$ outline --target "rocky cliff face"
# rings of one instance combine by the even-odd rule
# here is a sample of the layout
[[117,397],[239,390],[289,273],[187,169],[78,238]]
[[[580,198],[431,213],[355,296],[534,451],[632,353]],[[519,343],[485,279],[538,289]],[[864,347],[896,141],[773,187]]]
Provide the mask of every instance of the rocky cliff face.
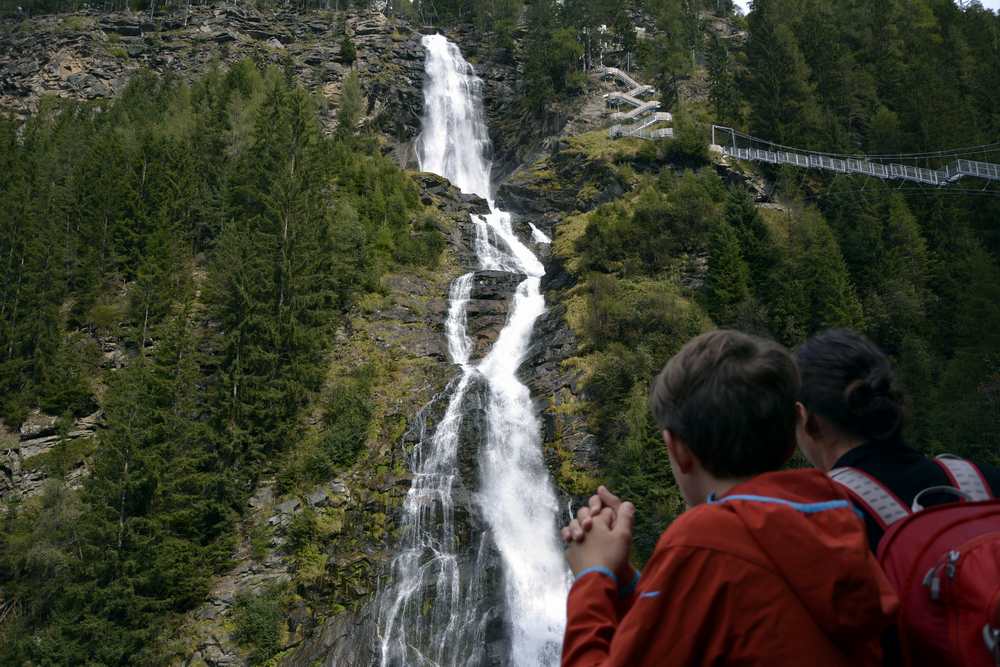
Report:
[[92,450],[93,440],[102,415],[101,410],[77,420],[64,420],[36,411],[32,412],[17,432],[10,432],[0,422],[0,501],[11,499],[22,500],[36,495],[41,492],[46,481],[55,475],[72,488],[78,488],[88,471],[83,458]]
[[[106,14],[87,11],[5,23],[0,28],[0,108],[23,117],[36,109],[40,96],[49,95],[95,100],[121,93],[131,76],[142,69],[175,74],[191,81],[214,65],[232,63],[246,58],[291,68],[304,84],[330,102],[325,119],[331,128],[343,78],[353,66],[368,97],[368,122],[397,144],[404,145],[418,134],[422,107],[423,52],[418,33],[403,22],[369,11],[300,13],[288,11],[258,11],[247,7],[194,5],[188,11],[150,19],[148,15],[125,12]],[[346,62],[340,46],[344,33],[354,41],[358,57],[353,64]]]

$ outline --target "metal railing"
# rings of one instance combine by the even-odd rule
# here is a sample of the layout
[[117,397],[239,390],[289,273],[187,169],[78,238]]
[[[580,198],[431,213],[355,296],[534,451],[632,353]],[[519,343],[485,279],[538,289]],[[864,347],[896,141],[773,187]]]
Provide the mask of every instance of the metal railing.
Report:
[[659,108],[661,102],[653,100],[653,101],[646,102],[634,108],[628,112],[613,112],[610,117],[613,121],[631,120],[637,117],[651,112]]
[[605,67],[598,71],[603,75],[617,78],[628,86],[633,89],[644,87],[644,86],[630,76],[621,69],[613,67]]
[[652,85],[641,84],[622,70],[612,67],[605,67],[598,70],[601,75],[616,78],[625,84],[630,87],[628,95],[636,98],[643,95],[655,93],[655,89]]
[[614,91],[605,95],[605,99],[624,102],[633,106],[638,107],[644,104],[644,102],[630,94],[616,91]]

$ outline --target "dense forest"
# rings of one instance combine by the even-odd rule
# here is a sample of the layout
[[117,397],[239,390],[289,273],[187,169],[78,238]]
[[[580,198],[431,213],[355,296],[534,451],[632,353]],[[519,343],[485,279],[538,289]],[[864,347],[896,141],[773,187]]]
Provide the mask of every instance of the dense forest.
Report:
[[[356,294],[372,289],[386,268],[409,264],[433,265],[444,243],[439,232],[423,227],[415,184],[354,130],[361,108],[357,76],[347,78],[336,136],[321,134],[315,101],[283,71],[246,62],[188,85],[164,77],[140,76],[108,107],[49,100],[23,128],[3,123],[0,179],[0,250],[4,259],[0,283],[0,410],[5,423],[17,425],[36,405],[69,421],[102,403],[106,425],[93,445],[92,472],[79,495],[53,483],[37,502],[5,513],[0,562],[6,598],[19,606],[3,629],[0,659],[4,664],[145,664],[157,662],[158,639],[172,629],[167,619],[203,600],[210,578],[231,559],[234,526],[265,460],[279,455],[292,441],[303,405],[321,389],[331,333]],[[367,426],[363,392],[333,392],[326,402],[327,436],[297,473],[323,479],[354,456]],[[104,386],[92,387],[99,355],[96,341],[111,336],[123,342],[131,361]],[[71,456],[58,445],[45,463],[57,480]]]
[[[179,616],[203,600],[211,579],[229,565],[239,518],[264,463],[288,455],[307,403],[323,405],[323,437],[282,471],[289,487],[297,477],[320,481],[353,461],[368,419],[364,374],[332,389],[324,385],[324,355],[347,310],[390,269],[435,265],[445,242],[423,212],[416,186],[357,126],[363,102],[357,75],[347,76],[333,135],[321,131],[318,102],[283,69],[244,62],[189,83],[165,76],[139,75],[113,103],[48,99],[26,124],[0,117],[0,419],[16,428],[34,408],[60,417],[64,426],[102,406],[105,426],[87,446],[92,470],[79,493],[57,483],[80,454],[58,446],[40,462],[55,480],[35,502],[11,503],[0,522],[0,585],[17,609],[0,626],[0,664],[156,664]],[[520,106],[529,115],[589,90],[588,70],[600,63],[628,66],[654,85],[677,118],[677,141],[626,145],[612,159],[636,186],[620,198],[564,220],[554,249],[576,282],[563,296],[579,339],[589,422],[600,443],[598,477],[639,505],[641,553],[647,553],[665,523],[681,509],[645,400],[650,377],[692,335],[713,326],[730,326],[769,335],[792,347],[828,326],[852,326],[866,332],[894,357],[911,402],[908,438],[921,448],[1000,462],[1000,199],[987,187],[934,190],[782,169],[762,169],[781,208],[760,209],[745,188],[721,177],[707,149],[707,123],[727,124],[779,143],[852,154],[923,153],[976,145],[982,158],[1000,161],[1000,18],[975,3],[961,8],[949,0],[756,0],[748,17],[737,16],[729,0],[533,0],[400,0],[385,9],[429,25],[470,25],[482,35],[482,51],[521,56]],[[75,11],[80,1],[26,0],[0,5],[0,13]],[[121,341],[129,363],[108,376],[96,373],[104,340]],[[88,4],[95,9],[173,10],[189,3],[113,0]],[[258,6],[302,11],[347,8],[348,1],[262,2]],[[706,26],[717,15],[746,33],[745,40],[724,39]],[[707,94],[689,94],[700,80]]]

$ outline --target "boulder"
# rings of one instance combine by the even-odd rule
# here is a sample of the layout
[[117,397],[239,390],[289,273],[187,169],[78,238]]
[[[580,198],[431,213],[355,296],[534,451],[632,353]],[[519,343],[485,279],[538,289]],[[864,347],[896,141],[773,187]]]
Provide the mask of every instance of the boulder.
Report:
[[294,498],[283,502],[275,506],[275,511],[279,514],[292,514],[297,512],[301,506],[300,500]]
[[329,497],[325,489],[319,488],[308,494],[306,498],[307,503],[312,507],[322,507],[329,504]]
[[100,25],[101,29],[107,32],[113,33],[124,36],[137,37],[142,35],[142,29],[140,24],[123,19],[101,21]]
[[470,296],[470,300],[497,300],[506,301],[510,300],[520,283],[527,277],[523,274],[489,270],[476,271],[474,278]]

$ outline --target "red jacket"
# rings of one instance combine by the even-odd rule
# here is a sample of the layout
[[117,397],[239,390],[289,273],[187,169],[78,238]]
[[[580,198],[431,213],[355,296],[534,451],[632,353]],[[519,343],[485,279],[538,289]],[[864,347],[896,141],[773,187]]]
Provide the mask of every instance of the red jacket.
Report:
[[840,488],[817,470],[797,470],[764,474],[736,487],[723,497],[687,511],[663,533],[633,592],[620,591],[616,580],[598,571],[580,575],[569,593],[567,627],[562,655],[562,667],[747,665],[825,667],[867,667],[881,664],[880,635],[893,621],[898,601],[868,547],[862,522]]

